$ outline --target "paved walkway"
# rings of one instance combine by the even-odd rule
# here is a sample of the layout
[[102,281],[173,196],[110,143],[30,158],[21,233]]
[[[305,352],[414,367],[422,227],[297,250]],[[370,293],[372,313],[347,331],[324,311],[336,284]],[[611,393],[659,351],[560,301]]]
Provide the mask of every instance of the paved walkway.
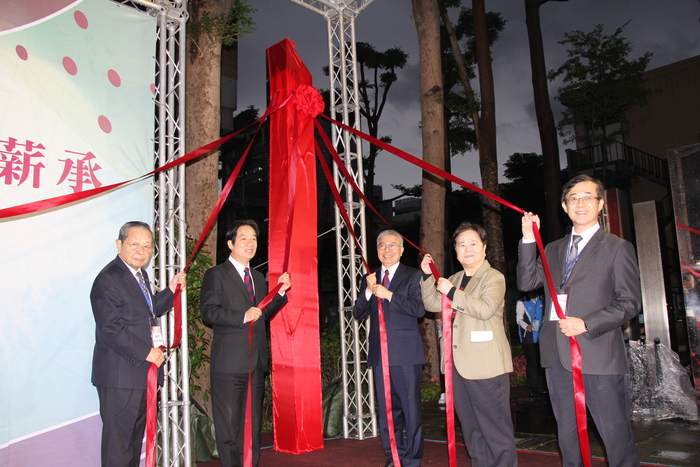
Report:
[[[643,464],[681,467],[700,466],[700,424],[675,419],[672,420],[632,422],[640,458]],[[558,453],[558,446],[556,436],[556,423],[548,400],[532,400],[519,388],[514,388],[511,395],[516,436],[517,449],[551,453]],[[436,404],[425,404],[423,410],[426,439],[446,440],[445,411]],[[592,455],[601,458],[605,457],[603,445],[593,423],[589,417],[589,439]],[[460,431],[457,435],[457,443],[463,443]]]

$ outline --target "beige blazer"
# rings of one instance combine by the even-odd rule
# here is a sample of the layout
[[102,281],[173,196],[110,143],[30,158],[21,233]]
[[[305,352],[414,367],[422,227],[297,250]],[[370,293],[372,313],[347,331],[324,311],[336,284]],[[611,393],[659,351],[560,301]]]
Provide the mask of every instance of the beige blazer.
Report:
[[[503,323],[504,299],[506,289],[504,275],[491,267],[487,260],[476,272],[462,292],[459,288],[465,271],[460,271],[449,278],[450,282],[457,287],[452,302],[452,309],[457,312],[453,325],[453,364],[461,376],[466,379],[487,379],[513,371],[512,360],[509,342],[506,337]],[[424,305],[427,311],[441,313],[442,295],[435,287],[435,279],[432,275],[426,279],[421,279],[421,289]]]

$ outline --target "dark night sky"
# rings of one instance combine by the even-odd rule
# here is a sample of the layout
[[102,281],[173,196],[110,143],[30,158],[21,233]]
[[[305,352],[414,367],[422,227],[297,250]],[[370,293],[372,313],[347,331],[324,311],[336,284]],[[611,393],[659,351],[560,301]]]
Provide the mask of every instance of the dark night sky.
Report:
[[[654,52],[648,69],[656,68],[700,54],[700,3],[694,0],[571,0],[567,2],[548,2],[540,8],[547,69],[553,69],[561,65],[566,58],[566,47],[557,43],[564,38],[564,33],[577,29],[588,33],[598,24],[604,24],[604,34],[612,34],[616,28],[629,21],[623,34],[633,45],[632,59],[647,51]],[[315,88],[329,88],[328,78],[322,73],[322,67],[328,65],[328,45],[326,21],[321,15],[288,0],[249,0],[250,5],[258,10],[252,15],[257,24],[257,31],[241,40],[239,48],[238,110],[242,110],[251,104],[261,109],[265,108],[265,49],[287,37],[296,44],[296,50],[312,74]],[[501,164],[514,152],[541,152],[533,101],[527,35],[525,23],[524,0],[492,0],[485,3],[489,11],[500,12],[507,21],[505,28],[492,50],[497,106],[498,157]],[[398,72],[398,80],[389,92],[388,102],[380,123],[380,135],[391,135],[395,146],[421,158],[418,47],[410,0],[374,0],[355,20],[357,41],[368,42],[381,51],[391,47],[401,47],[409,56],[407,66]],[[420,170],[388,153],[382,153],[378,159],[376,183],[385,186],[385,196],[397,193],[389,185],[399,183],[410,186],[420,183]],[[453,173],[471,183],[481,184],[476,152],[453,158]],[[550,92],[556,119],[561,108],[554,99],[559,83],[550,83]],[[459,10],[451,9],[450,15],[455,21]],[[562,167],[566,166],[565,155],[561,144]],[[478,83],[473,81],[472,86],[478,90]]]

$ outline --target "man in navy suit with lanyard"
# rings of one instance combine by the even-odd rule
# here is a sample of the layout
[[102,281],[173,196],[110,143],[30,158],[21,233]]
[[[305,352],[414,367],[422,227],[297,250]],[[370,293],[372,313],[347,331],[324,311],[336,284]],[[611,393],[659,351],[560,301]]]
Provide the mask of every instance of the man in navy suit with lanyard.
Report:
[[360,321],[370,316],[369,348],[367,365],[373,368],[378,404],[380,432],[384,451],[387,457],[386,467],[393,466],[384,393],[378,314],[378,300],[383,300],[382,304],[386,326],[386,335],[389,357],[393,421],[398,453],[403,467],[413,467],[420,466],[423,453],[424,441],[421,412],[421,382],[422,366],[425,362],[422,340],[418,327],[418,319],[425,314],[420,287],[421,271],[405,266],[399,262],[404,250],[403,239],[399,233],[393,230],[386,230],[379,234],[377,240],[378,257],[383,266],[365,277],[353,309],[353,316]]
[[[148,275],[144,269],[150,261],[153,245],[153,236],[148,224],[132,220],[121,227],[116,243],[118,254],[96,277],[90,295],[91,304],[96,326],[96,340],[93,359],[92,380],[98,391],[100,412],[103,425],[101,451],[101,462],[103,467],[139,466],[146,419],[146,397],[147,375],[150,364],[161,366],[165,360],[165,355],[159,347],[164,345],[157,317],[173,308],[173,294],[178,284],[185,285],[185,272],[178,273],[172,278],[169,287],[154,295],[151,291]],[[159,372],[159,380],[162,380],[162,368]]]
[[524,292],[545,286],[545,306],[543,322],[539,337],[541,362],[545,370],[550,397],[558,427],[558,440],[565,467],[583,465],[579,445],[575,413],[569,337],[576,337],[581,351],[586,403],[606,448],[609,464],[616,467],[640,465],[630,421],[630,404],[628,386],[628,365],[621,327],[638,314],[641,307],[639,271],[633,246],[628,242],[599,228],[598,216],[603,207],[604,188],[600,181],[586,175],[578,175],[568,182],[562,190],[562,206],[573,223],[572,234],[548,244],[545,250],[552,277],[565,318],[560,320],[553,308],[541,261],[538,257],[532,223],[540,224],[538,216],[526,212],[522,219],[523,239],[520,244],[517,271],[518,288]]

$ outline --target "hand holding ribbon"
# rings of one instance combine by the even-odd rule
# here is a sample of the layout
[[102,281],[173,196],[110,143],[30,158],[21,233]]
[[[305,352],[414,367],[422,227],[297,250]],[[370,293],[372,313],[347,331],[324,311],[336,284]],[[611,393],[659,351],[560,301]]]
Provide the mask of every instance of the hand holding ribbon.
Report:
[[[452,367],[453,369],[452,346],[452,320],[453,312],[450,299],[443,292],[442,297],[442,311],[441,316],[443,336],[443,357],[445,384],[445,401],[447,430],[448,458],[450,467],[456,467],[456,441],[454,407],[453,378]],[[436,281],[443,279],[439,273],[431,255],[426,253],[421,263],[421,270],[426,274],[432,274]]]

